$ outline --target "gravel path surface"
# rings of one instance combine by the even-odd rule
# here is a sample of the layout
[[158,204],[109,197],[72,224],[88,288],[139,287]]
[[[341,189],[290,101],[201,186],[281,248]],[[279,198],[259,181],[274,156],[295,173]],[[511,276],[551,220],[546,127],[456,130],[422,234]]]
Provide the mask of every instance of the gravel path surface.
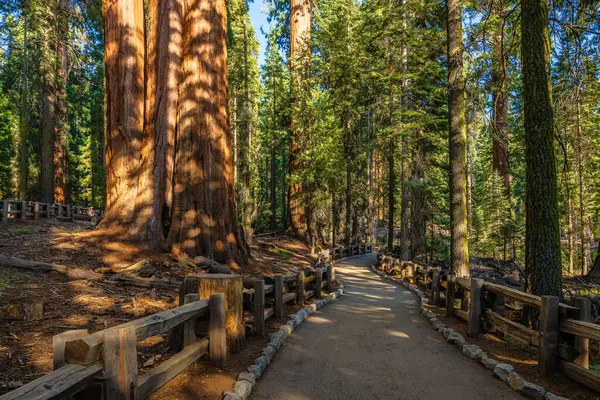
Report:
[[344,295],[308,318],[292,335],[254,388],[251,398],[256,400],[273,399],[305,400],[312,399],[444,399],[523,399],[520,395],[512,391],[481,366],[463,356],[455,347],[446,343],[441,335],[432,329],[419,313],[418,298],[408,291],[393,284],[380,281],[379,277],[368,270],[368,265],[376,261],[372,254],[336,264],[336,275],[344,284]]

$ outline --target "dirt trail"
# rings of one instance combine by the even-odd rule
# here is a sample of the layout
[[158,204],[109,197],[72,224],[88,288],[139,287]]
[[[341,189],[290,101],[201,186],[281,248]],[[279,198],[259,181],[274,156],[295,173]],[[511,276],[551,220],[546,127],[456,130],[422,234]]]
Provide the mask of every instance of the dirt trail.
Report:
[[367,256],[336,265],[336,276],[345,284],[345,295],[313,315],[292,334],[285,346],[276,356],[274,363],[258,382],[253,391],[252,399],[277,399],[296,400],[321,399],[522,399],[520,395],[513,392],[481,366],[461,355],[457,349],[445,342],[440,334],[431,329],[419,313],[419,305],[416,297],[408,291],[395,285],[383,282],[365,267],[374,261],[374,256]]

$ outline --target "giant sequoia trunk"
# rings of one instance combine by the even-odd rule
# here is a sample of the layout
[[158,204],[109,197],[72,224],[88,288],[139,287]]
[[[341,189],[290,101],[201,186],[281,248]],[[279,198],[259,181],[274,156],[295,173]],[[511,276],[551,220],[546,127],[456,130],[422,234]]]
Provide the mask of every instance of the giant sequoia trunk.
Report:
[[467,168],[465,110],[463,63],[462,26],[460,0],[447,0],[447,7],[448,85],[449,131],[450,172],[450,192],[451,248],[451,266],[458,276],[470,276],[468,248],[467,195]]
[[54,186],[53,165],[53,144],[55,121],[55,104],[53,63],[54,57],[47,57],[51,52],[50,40],[47,36],[43,40],[43,48],[41,64],[42,80],[42,117],[40,133],[40,189],[41,195],[39,200],[48,203],[53,203]]
[[58,28],[58,41],[56,50],[57,62],[56,86],[55,129],[53,140],[53,197],[55,203],[67,204],[68,200],[67,175],[67,133],[66,129],[67,123],[67,101],[66,97],[67,93],[68,67],[67,49],[68,35],[68,6],[66,0],[58,0],[57,24]]
[[548,27],[548,3],[541,0],[522,0],[521,5],[521,48],[523,81],[526,172],[526,252],[525,256],[527,275],[527,290],[534,294],[560,296],[562,287],[559,217],[557,198],[557,179],[555,162],[550,67],[550,41]]
[[[291,82],[291,101],[293,109],[292,115],[289,166],[290,175],[293,176],[302,168],[298,157],[302,151],[302,144],[305,140],[306,132],[301,131],[306,128],[298,121],[299,116],[297,111],[300,107],[298,102],[303,102],[308,88],[308,79],[310,66],[311,0],[291,0],[290,23],[290,60]],[[304,197],[304,186],[296,180],[289,183],[288,198],[288,224],[294,233],[304,236],[308,231]]]
[[246,262],[246,249],[239,231],[233,181],[232,147],[228,114],[226,36],[226,9],[224,0],[149,0],[147,30],[144,23],[144,5],[142,0],[108,0],[103,3],[107,100],[107,210],[103,223],[104,227],[115,227],[131,240],[154,246],[165,245],[177,253],[208,256],[220,262]]

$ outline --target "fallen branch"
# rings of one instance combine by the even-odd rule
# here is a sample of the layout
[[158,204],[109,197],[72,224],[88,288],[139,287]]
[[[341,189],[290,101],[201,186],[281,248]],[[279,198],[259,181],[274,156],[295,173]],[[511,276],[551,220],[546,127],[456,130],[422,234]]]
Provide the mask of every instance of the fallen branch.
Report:
[[55,264],[26,260],[0,255],[0,265],[18,268],[28,269],[36,271],[47,272],[57,272],[65,275],[72,279],[80,279],[95,280],[101,277],[102,275],[96,273],[91,270]]

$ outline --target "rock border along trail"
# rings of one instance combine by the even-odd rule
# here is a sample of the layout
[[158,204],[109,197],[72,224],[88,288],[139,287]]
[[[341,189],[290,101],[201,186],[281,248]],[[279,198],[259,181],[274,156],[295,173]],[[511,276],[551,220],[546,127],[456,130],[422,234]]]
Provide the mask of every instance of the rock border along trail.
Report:
[[501,399],[523,399],[478,364],[462,356],[456,348],[449,346],[441,335],[430,328],[420,314],[419,301],[411,292],[392,283],[384,282],[367,267],[376,260],[373,254],[336,263],[336,276],[344,285],[344,297],[315,313],[293,332],[283,348],[275,357],[273,366],[266,371],[253,389],[250,399],[284,399],[288,400],[327,399]]

